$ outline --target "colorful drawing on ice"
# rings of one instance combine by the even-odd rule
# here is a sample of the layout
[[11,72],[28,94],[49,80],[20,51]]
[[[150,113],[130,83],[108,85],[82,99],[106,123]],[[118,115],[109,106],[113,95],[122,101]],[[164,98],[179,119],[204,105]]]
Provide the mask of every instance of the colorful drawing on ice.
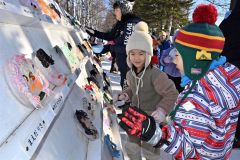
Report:
[[32,104],[35,108],[39,108],[44,107],[42,103],[46,96],[48,96],[51,92],[49,88],[49,83],[46,78],[42,75],[38,68],[34,65],[31,59],[26,58],[24,54],[20,54],[14,56],[8,61],[6,66],[5,73],[6,80],[12,92],[16,98],[26,106],[28,106]]

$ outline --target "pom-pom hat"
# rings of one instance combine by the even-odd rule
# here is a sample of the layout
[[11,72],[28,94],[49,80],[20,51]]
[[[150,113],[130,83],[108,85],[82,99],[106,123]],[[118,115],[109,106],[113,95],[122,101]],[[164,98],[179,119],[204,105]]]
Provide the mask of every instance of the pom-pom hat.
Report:
[[181,55],[183,60],[184,70],[185,75],[189,77],[192,80],[198,80],[205,75],[205,74],[209,69],[211,63],[213,59],[218,59],[221,52],[222,52],[225,40],[223,34],[219,28],[215,24],[217,17],[217,10],[212,4],[206,5],[202,4],[197,7],[194,11],[193,16],[193,22],[186,26],[182,28],[176,36],[175,45],[178,51]]
[[151,60],[151,58],[153,55],[153,43],[152,38],[149,33],[148,35],[149,29],[147,23],[141,21],[135,25],[134,31],[130,37],[129,36],[128,42],[126,46],[127,58],[127,63],[130,69],[131,67],[132,69],[132,64],[131,64],[129,55],[129,51],[134,49],[138,49],[146,52],[146,58],[145,67],[146,67],[150,64]]
[[187,91],[171,113],[169,115],[170,119],[174,119],[177,111],[185,99],[191,92],[197,83],[197,81],[205,75],[209,69],[212,62],[212,60],[218,60],[223,49],[225,40],[223,34],[219,28],[215,24],[217,17],[217,10],[212,4],[206,5],[202,4],[195,9],[193,13],[193,22],[179,30],[177,34],[175,42],[175,46],[179,53],[181,54],[183,62],[184,72],[185,75],[193,81]]

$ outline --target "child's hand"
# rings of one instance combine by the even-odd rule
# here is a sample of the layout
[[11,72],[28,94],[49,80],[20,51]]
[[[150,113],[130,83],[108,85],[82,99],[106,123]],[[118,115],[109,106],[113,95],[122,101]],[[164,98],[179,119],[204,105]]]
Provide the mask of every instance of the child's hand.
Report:
[[155,120],[157,123],[160,123],[165,121],[166,115],[166,111],[165,113],[164,109],[160,108],[157,108],[151,115]]

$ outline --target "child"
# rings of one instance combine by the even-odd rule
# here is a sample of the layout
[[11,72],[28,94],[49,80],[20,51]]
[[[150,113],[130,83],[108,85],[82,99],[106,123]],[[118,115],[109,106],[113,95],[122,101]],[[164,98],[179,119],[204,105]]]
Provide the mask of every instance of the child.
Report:
[[[130,69],[126,77],[127,77],[128,87],[119,97],[120,100],[131,101],[131,104],[147,112],[148,114],[153,116],[158,123],[163,122],[167,113],[171,110],[176,100],[178,93],[173,82],[169,80],[166,74],[162,72],[157,68],[151,65],[151,58],[153,55],[153,42],[151,37],[148,33],[148,25],[144,22],[140,22],[135,26],[135,30],[130,37],[128,42],[126,46],[127,56],[127,63]],[[136,160],[141,159],[141,155],[140,140],[133,137],[129,137],[129,141],[126,145],[126,150],[130,158]],[[145,157],[152,160],[159,159],[160,155],[159,149],[156,149],[149,145],[143,142],[142,146]]]
[[216,159],[220,160],[229,159],[232,148],[240,107],[240,72],[238,68],[226,62],[226,58],[220,55],[224,45],[224,38],[222,32],[215,24],[217,17],[217,9],[212,5],[201,5],[193,12],[193,22],[180,30],[176,38],[175,45],[178,51],[175,58],[174,63],[176,63],[177,67],[184,76],[182,78],[182,84],[185,84],[185,89],[178,97],[175,108],[169,115],[171,119],[167,125],[156,123],[153,117],[149,116],[138,108],[134,107],[129,107],[125,109],[120,117],[120,126],[127,131],[130,135],[134,135],[145,141],[155,147],[174,155],[176,159],[200,159],[209,160]]

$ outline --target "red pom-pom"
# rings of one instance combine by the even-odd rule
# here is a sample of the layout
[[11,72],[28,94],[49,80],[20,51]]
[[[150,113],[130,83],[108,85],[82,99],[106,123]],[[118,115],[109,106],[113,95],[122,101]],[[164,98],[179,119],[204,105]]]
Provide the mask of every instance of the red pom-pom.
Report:
[[196,23],[208,23],[212,25],[217,21],[217,17],[218,15],[216,7],[214,5],[210,4],[208,5],[202,4],[200,5],[194,10],[192,18],[193,18],[193,22]]

